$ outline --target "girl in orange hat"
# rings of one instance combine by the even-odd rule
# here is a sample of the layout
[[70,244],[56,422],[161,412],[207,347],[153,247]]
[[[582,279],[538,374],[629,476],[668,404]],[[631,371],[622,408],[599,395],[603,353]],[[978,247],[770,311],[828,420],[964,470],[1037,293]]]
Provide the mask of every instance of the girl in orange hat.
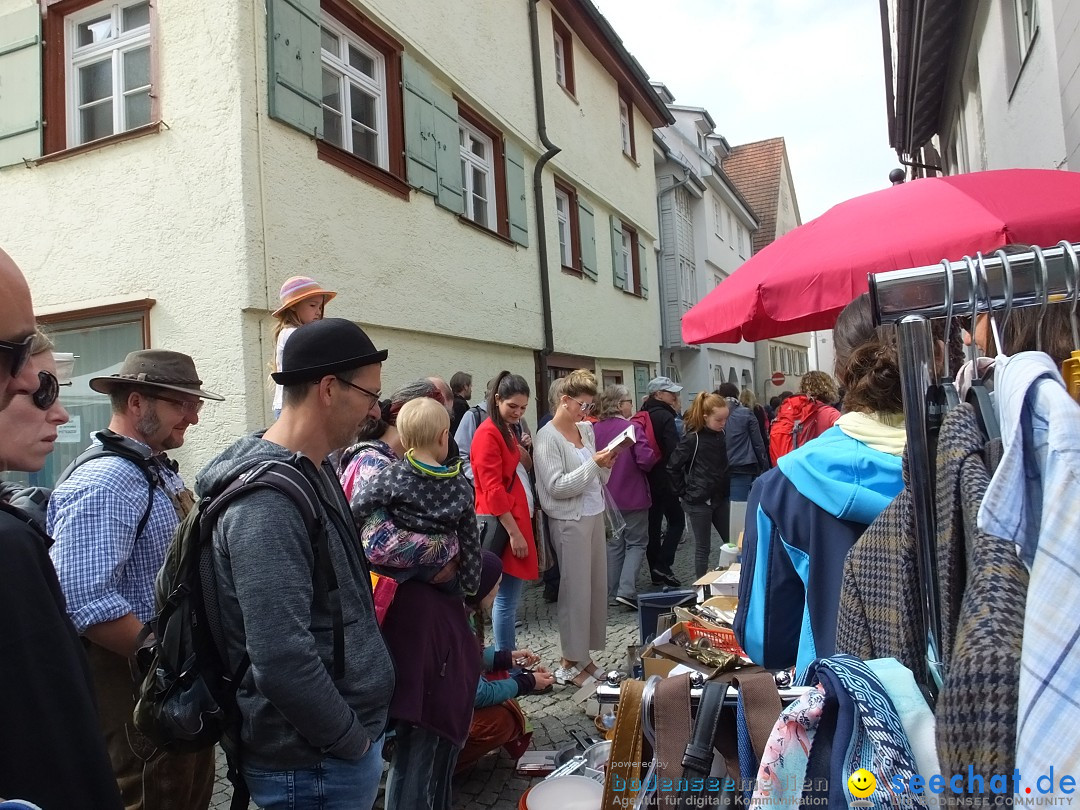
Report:
[[[324,308],[326,303],[336,296],[336,292],[323,289],[321,285],[312,278],[300,276],[295,276],[286,280],[280,288],[280,306],[273,314],[278,322],[275,328],[274,336],[276,347],[274,370],[280,372],[284,346],[296,328],[324,317]],[[281,414],[283,389],[277,384],[273,404],[275,419]]]

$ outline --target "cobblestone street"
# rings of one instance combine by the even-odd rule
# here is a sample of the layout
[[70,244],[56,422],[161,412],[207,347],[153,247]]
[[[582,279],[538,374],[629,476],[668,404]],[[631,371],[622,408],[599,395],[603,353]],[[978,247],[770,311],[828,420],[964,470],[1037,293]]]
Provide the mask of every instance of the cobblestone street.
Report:
[[[534,782],[515,776],[513,760],[500,748],[496,753],[486,757],[454,783],[455,807],[459,809],[486,808],[493,810],[516,810],[521,793]],[[570,731],[576,729],[586,734],[596,734],[594,723],[573,700],[574,688],[555,686],[550,694],[522,698],[521,704],[533,727],[532,748],[539,750],[560,748],[573,742]],[[553,669],[559,660],[556,604],[544,602],[542,582],[536,582],[523,589],[520,615],[524,623],[518,630],[518,645],[532,649],[540,655],[543,663]],[[602,669],[621,668],[625,661],[627,647],[637,641],[637,613],[620,606],[609,608],[607,647],[603,655],[597,655],[596,660]],[[219,752],[217,786],[211,807],[215,810],[227,810],[232,792],[225,775],[224,755]],[[685,584],[692,581],[692,540],[681,545],[674,571]],[[641,592],[653,590],[646,573],[638,578]],[[712,548],[717,549],[721,541],[714,532]]]

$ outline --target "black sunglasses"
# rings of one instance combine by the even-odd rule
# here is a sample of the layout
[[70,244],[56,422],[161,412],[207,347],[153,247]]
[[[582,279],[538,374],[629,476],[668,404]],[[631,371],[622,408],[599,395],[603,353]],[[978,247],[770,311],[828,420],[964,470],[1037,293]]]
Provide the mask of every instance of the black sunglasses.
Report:
[[16,377],[25,367],[31,355],[31,349],[34,338],[34,335],[30,335],[20,342],[12,342],[0,340],[0,350],[8,353],[11,358],[11,376]]
[[59,395],[59,383],[57,377],[49,371],[38,371],[39,388],[31,395],[32,400],[35,406],[42,411],[46,411],[56,403]]

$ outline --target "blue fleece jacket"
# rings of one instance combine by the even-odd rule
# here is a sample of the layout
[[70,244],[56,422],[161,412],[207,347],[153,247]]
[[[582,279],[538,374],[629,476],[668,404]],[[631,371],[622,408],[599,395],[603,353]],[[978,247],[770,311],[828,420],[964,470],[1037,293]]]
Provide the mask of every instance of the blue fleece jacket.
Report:
[[856,540],[903,488],[901,458],[878,451],[834,428],[779,459],[778,466],[756,479],[748,501],[738,608],[734,632],[752,661],[772,670],[795,665],[799,674],[816,658],[834,654],[836,623],[844,559]]

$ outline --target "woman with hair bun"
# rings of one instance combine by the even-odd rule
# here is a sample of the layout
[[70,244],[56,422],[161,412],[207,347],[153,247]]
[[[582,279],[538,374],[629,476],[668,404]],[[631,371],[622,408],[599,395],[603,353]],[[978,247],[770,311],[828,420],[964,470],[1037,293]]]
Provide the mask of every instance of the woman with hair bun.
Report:
[[845,555],[859,537],[902,489],[902,457],[906,439],[897,353],[892,329],[874,327],[869,294],[860,295],[840,313],[834,332],[836,355],[835,375],[845,392],[842,417],[819,437],[781,457],[774,468],[756,480],[748,503],[738,610],[734,631],[752,661],[772,670],[795,665],[800,673],[816,658],[833,655],[842,571]]

